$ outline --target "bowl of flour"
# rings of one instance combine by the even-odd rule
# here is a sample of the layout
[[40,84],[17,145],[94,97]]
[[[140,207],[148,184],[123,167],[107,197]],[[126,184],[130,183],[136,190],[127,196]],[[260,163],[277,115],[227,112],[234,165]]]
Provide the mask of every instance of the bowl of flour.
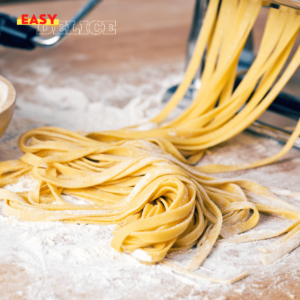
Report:
[[16,94],[15,90],[13,86],[8,80],[1,76],[0,77],[0,139],[6,130],[12,118],[15,107]]

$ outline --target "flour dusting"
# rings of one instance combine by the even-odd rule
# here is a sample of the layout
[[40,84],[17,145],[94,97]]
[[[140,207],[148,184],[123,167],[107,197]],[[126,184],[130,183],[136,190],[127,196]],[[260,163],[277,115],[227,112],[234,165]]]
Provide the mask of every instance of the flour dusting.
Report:
[[137,259],[141,261],[148,262],[152,262],[152,258],[147,252],[142,250],[143,249],[135,249],[137,250],[133,251],[131,255]]

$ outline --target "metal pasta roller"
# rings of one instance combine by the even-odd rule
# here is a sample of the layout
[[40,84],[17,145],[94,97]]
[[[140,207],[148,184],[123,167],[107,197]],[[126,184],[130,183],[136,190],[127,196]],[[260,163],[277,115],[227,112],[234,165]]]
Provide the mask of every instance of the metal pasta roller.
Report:
[[[285,143],[289,138],[293,129],[300,117],[300,86],[299,88],[300,75],[299,70],[292,78],[285,88],[278,96],[263,115],[248,128],[249,131],[257,133],[277,140]],[[187,46],[186,61],[186,67],[189,62],[193,52],[200,29],[202,25],[209,0],[196,0],[193,19]],[[254,50],[254,43],[253,36],[255,33],[255,26],[250,34],[239,60],[238,71],[248,69],[251,65],[255,57]],[[201,72],[205,63],[205,58],[204,58],[198,72],[195,77],[186,94],[179,104],[179,107],[184,108],[189,106],[201,84]],[[269,0],[263,2],[268,7],[277,8],[282,5],[294,8],[300,10],[300,0]],[[163,99],[166,103],[177,89],[178,85],[169,88],[166,92]],[[300,149],[300,138],[298,138],[294,146]],[[242,78],[237,77],[235,85],[238,85]]]

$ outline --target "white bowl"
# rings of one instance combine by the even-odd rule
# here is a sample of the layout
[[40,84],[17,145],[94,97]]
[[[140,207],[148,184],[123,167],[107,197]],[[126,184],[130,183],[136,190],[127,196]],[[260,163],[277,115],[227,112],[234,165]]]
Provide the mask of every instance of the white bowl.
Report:
[[6,130],[12,118],[14,112],[16,100],[16,94],[15,90],[13,86],[8,80],[1,76],[0,77],[0,139]]

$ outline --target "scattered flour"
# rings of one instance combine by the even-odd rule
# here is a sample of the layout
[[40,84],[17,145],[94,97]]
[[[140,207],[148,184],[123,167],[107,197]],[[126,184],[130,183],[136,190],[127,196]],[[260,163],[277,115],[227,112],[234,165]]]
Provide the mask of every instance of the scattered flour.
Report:
[[150,262],[152,262],[152,257],[146,252],[141,249],[135,249],[137,250],[133,251],[131,255],[137,259],[141,261]]
[[18,183],[14,184],[9,184],[3,187],[7,190],[14,192],[26,192],[32,190],[38,183],[39,182],[32,177],[26,177],[22,176]]

